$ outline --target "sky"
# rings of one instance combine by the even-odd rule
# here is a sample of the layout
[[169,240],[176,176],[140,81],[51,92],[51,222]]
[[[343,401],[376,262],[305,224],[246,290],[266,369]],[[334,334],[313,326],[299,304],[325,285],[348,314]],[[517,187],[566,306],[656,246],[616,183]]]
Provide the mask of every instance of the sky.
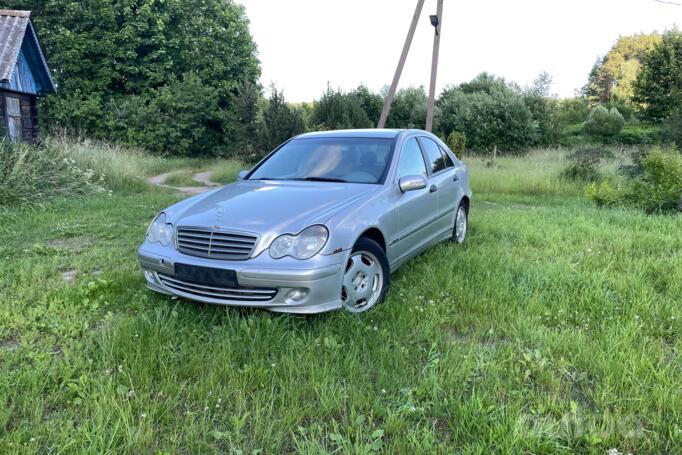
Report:
[[[548,71],[554,80],[553,93],[561,97],[570,97],[586,83],[589,72],[597,58],[607,52],[619,35],[666,30],[682,22],[682,7],[648,0],[445,0],[438,79],[438,92],[447,85],[464,82],[485,71],[524,85],[531,83],[541,71]],[[413,0],[236,0],[245,6],[262,66],[262,84],[267,88],[273,82],[289,102],[313,101],[321,95],[329,82],[335,88],[349,90],[362,83],[377,91],[391,82],[417,1]],[[399,86],[428,86],[433,40],[433,29],[427,16],[436,12],[436,0],[426,0]]]

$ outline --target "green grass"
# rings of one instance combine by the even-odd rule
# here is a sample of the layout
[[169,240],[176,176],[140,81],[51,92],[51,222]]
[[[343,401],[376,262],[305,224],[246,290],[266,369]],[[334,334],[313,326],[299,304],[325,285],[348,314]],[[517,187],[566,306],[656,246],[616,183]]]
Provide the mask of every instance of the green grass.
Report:
[[194,180],[193,177],[196,173],[193,171],[178,171],[168,176],[165,182],[166,185],[177,187],[182,187],[203,186],[203,184]]
[[[141,192],[149,189],[147,178],[167,172],[182,169],[188,173],[192,170],[196,171],[214,163],[206,159],[168,158],[152,155],[143,151],[126,148],[112,143],[57,137],[47,138],[48,144],[61,151],[74,160],[76,165],[83,170],[93,170],[97,177],[102,177],[107,188],[119,192]],[[181,186],[190,186],[194,184],[185,185]]]
[[210,166],[209,170],[213,171],[212,180],[217,183],[226,184],[235,180],[239,172],[250,168],[251,166],[238,161],[230,160],[218,160],[217,162]]
[[0,213],[0,436],[0,453],[255,453],[522,453],[604,453],[614,447],[622,453],[680,453],[682,449],[682,307],[682,216],[647,216],[637,210],[597,209],[583,199],[580,185],[556,180],[563,158],[540,152],[524,158],[504,158],[490,168],[481,160],[468,160],[475,190],[469,239],[463,247],[444,243],[415,259],[395,274],[386,303],[359,317],[341,312],[307,318],[200,305],[147,292],[136,261],[136,248],[154,214],[175,200],[173,195],[151,192],[55,201],[41,210],[13,209]]

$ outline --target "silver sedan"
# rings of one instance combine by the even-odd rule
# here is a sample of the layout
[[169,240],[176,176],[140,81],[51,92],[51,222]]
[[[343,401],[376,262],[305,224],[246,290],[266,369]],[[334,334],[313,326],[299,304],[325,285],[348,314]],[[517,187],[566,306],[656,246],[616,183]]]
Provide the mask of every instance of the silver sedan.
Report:
[[461,244],[466,238],[471,197],[467,167],[436,136],[421,130],[387,130],[318,131],[298,136],[281,145],[250,170],[241,172],[237,182],[204,194],[184,200],[164,210],[154,219],[139,250],[139,258],[149,288],[158,292],[211,304],[256,307],[278,312],[315,313],[343,308],[355,313],[367,311],[383,300],[390,283],[390,275],[409,259],[433,245],[446,240]]

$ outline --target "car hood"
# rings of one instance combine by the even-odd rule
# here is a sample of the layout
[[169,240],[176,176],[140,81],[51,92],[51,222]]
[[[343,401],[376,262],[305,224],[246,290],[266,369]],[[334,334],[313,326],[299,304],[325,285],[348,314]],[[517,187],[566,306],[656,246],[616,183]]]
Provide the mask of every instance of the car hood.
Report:
[[166,210],[169,220],[176,226],[212,227],[256,233],[264,237],[272,238],[285,233],[295,234],[312,224],[322,224],[341,210],[378,191],[379,185],[345,183],[283,181],[247,181],[233,183],[214,191],[185,200]]

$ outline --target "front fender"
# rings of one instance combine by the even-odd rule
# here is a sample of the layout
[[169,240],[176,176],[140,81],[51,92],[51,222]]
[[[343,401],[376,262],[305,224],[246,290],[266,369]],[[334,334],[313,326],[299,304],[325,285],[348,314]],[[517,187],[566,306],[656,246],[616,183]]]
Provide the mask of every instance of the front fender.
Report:
[[337,214],[325,223],[331,234],[322,254],[333,254],[340,251],[351,250],[357,241],[367,230],[374,229],[380,232],[387,246],[389,241],[388,222],[389,217],[387,208],[392,206],[385,192],[380,192],[376,196],[353,207],[349,210]]

